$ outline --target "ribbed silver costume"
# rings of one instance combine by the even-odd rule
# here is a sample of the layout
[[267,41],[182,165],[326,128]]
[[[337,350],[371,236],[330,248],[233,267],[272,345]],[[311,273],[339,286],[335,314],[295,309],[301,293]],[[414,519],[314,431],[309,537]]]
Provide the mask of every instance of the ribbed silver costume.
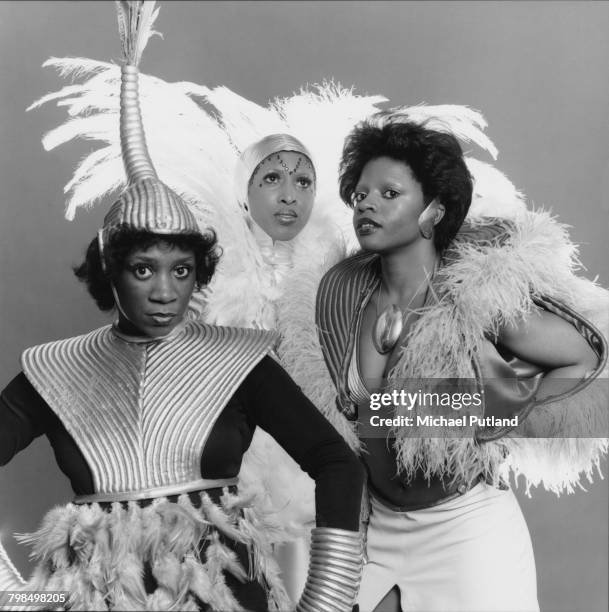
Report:
[[201,476],[200,458],[208,437],[224,406],[253,367],[269,351],[276,339],[276,334],[261,331],[209,326],[190,322],[178,328],[166,339],[135,342],[124,339],[109,325],[85,335],[33,347],[25,351],[22,358],[22,367],[29,380],[58,416],[81,450],[92,473],[95,491],[99,494],[146,490],[199,480]]
[[[20,541],[32,546],[32,555],[39,563],[26,585],[9,584],[23,591],[69,590],[71,609],[198,610],[202,601],[213,610],[239,612],[243,609],[224,577],[258,581],[267,594],[269,611],[285,610],[290,606],[266,535],[273,523],[250,507],[251,499],[226,487],[237,479],[201,480],[201,458],[212,429],[228,401],[257,363],[270,351],[277,340],[276,333],[183,322],[162,339],[126,336],[110,325],[84,335],[27,349],[22,358],[23,372],[63,423],[85,458],[92,475],[94,493],[76,498],[80,502],[114,502],[105,507],[97,503],[68,504],[49,511],[37,532],[19,536]],[[0,580],[7,582],[15,571],[0,549]],[[248,552],[249,562],[246,566],[235,556],[238,545]],[[201,489],[223,489],[218,499]],[[157,582],[152,592],[145,582],[145,575]],[[150,504],[140,505],[137,500],[154,498]],[[168,501],[167,495],[179,495],[175,503]]]

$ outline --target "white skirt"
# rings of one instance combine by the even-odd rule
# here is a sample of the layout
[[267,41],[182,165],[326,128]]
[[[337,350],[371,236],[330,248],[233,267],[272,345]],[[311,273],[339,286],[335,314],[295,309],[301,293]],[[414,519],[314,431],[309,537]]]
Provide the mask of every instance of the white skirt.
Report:
[[481,482],[464,494],[432,507],[409,512],[396,512],[372,497],[370,521],[367,534],[367,563],[365,567],[358,600],[361,612],[371,612],[394,586],[399,586],[402,612],[538,612],[535,564],[530,536],[517,500],[511,490],[499,490]]

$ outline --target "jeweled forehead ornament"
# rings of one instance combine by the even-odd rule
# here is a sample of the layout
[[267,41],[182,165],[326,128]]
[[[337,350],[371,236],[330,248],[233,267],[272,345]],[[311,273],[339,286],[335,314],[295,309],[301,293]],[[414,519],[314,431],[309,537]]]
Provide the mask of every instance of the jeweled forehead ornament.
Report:
[[[277,160],[281,166],[290,176],[298,171],[302,163],[303,157],[299,156],[293,169],[290,169],[288,165],[282,157],[281,154],[277,154],[276,157]],[[250,179],[250,183],[252,182],[256,172],[255,170]]]
[[103,250],[110,236],[120,227],[160,234],[201,233],[196,219],[182,198],[160,180],[153,165],[147,148],[140,109],[138,85],[139,75],[138,65],[143,51],[150,37],[156,33],[151,29],[158,13],[154,2],[117,2],[117,8],[124,63],[121,70],[120,111],[120,135],[121,149],[128,185],[117,201],[111,207],[104,219],[102,228],[97,232],[102,264],[106,268]]
[[[248,188],[254,175],[258,169],[271,155],[276,154],[280,156],[278,160],[282,168],[291,175],[298,171],[303,163],[309,163],[315,179],[314,161],[310,152],[300,140],[288,134],[272,134],[252,144],[243,151],[238,159],[235,174],[235,186],[239,204],[246,205],[248,197]],[[295,167],[291,169],[281,157],[281,152],[295,152],[304,156],[298,160]]]

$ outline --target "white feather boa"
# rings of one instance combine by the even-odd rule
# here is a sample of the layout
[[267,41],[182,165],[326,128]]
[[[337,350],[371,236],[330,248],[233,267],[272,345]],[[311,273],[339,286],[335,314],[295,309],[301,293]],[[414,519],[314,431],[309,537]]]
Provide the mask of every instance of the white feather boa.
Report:
[[[401,352],[398,363],[388,376],[394,381],[408,379],[458,377],[475,379],[471,356],[479,353],[485,337],[495,334],[502,325],[514,323],[533,309],[535,296],[549,296],[572,308],[595,325],[607,339],[608,331],[609,293],[593,282],[574,275],[579,266],[576,247],[569,239],[566,228],[545,212],[522,211],[514,216],[515,228],[508,243],[481,245],[463,241],[454,247],[455,258],[439,271],[439,284],[448,299],[442,299],[426,311],[412,328]],[[457,475],[472,481],[482,470],[488,478],[496,481],[511,470],[516,477],[522,476],[527,490],[540,484],[556,493],[573,491],[580,483],[582,473],[590,480],[608,446],[607,438],[530,438],[506,437],[498,441],[479,444],[467,438],[416,438],[408,427],[397,430],[396,445],[400,470],[410,475],[420,469],[428,476],[435,474]],[[598,383],[569,398],[536,407],[527,418],[527,426],[538,431],[606,432],[609,428],[606,386]],[[606,366],[600,377],[607,379],[608,371]]]

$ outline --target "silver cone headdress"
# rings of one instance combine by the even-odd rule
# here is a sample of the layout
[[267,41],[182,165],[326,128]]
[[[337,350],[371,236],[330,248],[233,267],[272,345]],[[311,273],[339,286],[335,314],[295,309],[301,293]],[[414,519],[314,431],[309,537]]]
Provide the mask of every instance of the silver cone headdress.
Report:
[[138,84],[139,73],[138,66],[143,51],[148,41],[155,32],[151,29],[159,11],[154,1],[116,1],[119,31],[123,47],[124,63],[121,73],[120,110],[120,129],[121,151],[129,185],[106,214],[102,227],[99,231],[100,250],[103,254],[103,247],[110,235],[120,227],[147,231],[158,234],[200,233],[200,229],[193,214],[182,198],[160,180],[154,168],[147,148],[139,101]]

